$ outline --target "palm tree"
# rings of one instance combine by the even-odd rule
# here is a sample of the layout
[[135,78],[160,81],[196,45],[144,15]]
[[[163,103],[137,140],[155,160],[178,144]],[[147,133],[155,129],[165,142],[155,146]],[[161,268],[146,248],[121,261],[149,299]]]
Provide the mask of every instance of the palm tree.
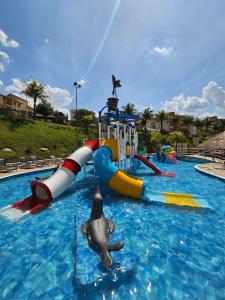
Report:
[[172,119],[173,125],[173,130],[176,131],[177,130],[177,126],[179,122],[180,117],[178,115],[174,115]]
[[214,130],[215,134],[220,132],[224,131],[224,125],[221,119],[216,120],[215,122],[213,122],[212,126]]
[[188,128],[190,124],[193,124],[193,117],[191,116],[184,116],[182,120],[182,122],[185,126],[186,134],[188,134]]
[[130,103],[128,103],[124,106],[122,106],[123,111],[128,115],[134,114],[136,111],[135,105],[129,102]]
[[220,125],[218,121],[217,121],[213,123],[212,126],[215,134],[216,134],[220,131],[219,130]]
[[145,128],[145,134],[146,136],[147,128],[146,129],[147,122],[148,120],[152,119],[153,115],[153,110],[152,110],[149,108],[145,108],[143,113],[142,116],[141,120],[142,124]]
[[159,111],[156,115],[157,120],[161,121],[160,122],[160,133],[162,133],[163,127],[163,121],[166,120],[167,116],[166,112],[164,111],[166,110],[163,110]]
[[211,122],[209,118],[207,117],[203,119],[204,124],[205,128],[205,131],[208,132],[209,127],[211,124]]
[[202,127],[203,123],[203,121],[201,119],[197,118],[194,120],[194,125],[196,126],[197,130],[197,131]]
[[33,118],[36,119],[36,105],[37,99],[43,100],[47,98],[47,96],[44,91],[44,85],[43,85],[39,83],[35,80],[30,81],[32,82],[25,82],[26,86],[26,89],[22,91],[22,93],[29,97],[33,98],[34,104],[33,114]]

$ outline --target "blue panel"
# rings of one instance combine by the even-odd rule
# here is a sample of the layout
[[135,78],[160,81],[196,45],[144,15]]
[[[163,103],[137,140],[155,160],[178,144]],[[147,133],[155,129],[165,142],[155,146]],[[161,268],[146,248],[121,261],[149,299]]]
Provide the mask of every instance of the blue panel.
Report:
[[118,167],[112,162],[112,151],[108,147],[104,146],[102,147],[96,151],[94,153],[93,159],[96,172],[102,179],[105,183],[109,183],[108,182],[114,174],[118,171]]

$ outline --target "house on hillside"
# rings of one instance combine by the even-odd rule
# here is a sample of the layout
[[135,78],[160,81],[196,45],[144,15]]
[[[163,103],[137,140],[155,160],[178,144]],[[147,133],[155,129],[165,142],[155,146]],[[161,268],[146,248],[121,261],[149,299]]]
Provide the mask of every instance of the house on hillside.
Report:
[[28,105],[28,101],[16,95],[12,94],[4,95],[0,94],[0,114],[8,117],[13,116],[17,116],[21,117],[26,118],[31,115],[31,109]]
[[[164,121],[163,119],[162,128],[165,130],[170,133],[176,131],[178,131],[185,132],[186,128],[183,122],[183,120],[185,116],[183,115],[178,115],[174,113],[176,112],[169,112],[167,113],[167,117]],[[159,119],[158,121],[156,117],[154,117],[148,121],[147,124],[147,130],[150,131],[160,131],[160,127],[161,125]],[[194,124],[189,124],[188,127],[189,134],[192,136],[196,134],[196,126],[192,125]]]

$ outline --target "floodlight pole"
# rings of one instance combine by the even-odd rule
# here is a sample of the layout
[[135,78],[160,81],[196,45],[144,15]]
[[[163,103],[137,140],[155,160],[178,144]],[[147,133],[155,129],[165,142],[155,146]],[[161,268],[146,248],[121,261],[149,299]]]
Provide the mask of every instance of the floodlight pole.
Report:
[[[75,118],[77,122],[77,92],[78,88],[81,88],[81,84],[76,81],[74,82],[75,90],[75,102],[76,102],[75,106],[76,104],[75,109]],[[78,129],[76,129],[76,150],[78,147]]]

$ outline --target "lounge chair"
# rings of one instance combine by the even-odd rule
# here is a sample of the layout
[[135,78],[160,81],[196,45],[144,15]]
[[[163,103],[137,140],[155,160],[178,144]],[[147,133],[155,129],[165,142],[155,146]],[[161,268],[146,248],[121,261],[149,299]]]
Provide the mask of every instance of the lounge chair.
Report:
[[[217,169],[225,170],[225,155],[221,154],[217,156],[217,160],[215,165],[214,168]],[[219,164],[219,167],[216,166]]]
[[27,157],[20,157],[20,159],[19,168],[24,169],[28,169],[32,168],[37,167],[37,164],[31,161],[29,161],[25,158]]
[[51,162],[52,164],[56,164],[56,159],[54,155],[50,155]]
[[45,162],[45,164],[50,165],[55,164],[56,163],[55,156],[53,155],[51,155],[50,158],[48,158],[44,160]]
[[32,160],[31,163],[37,167],[42,167],[47,164],[45,162],[44,160],[37,160],[36,156],[34,155],[35,156],[30,156],[31,160]]
[[18,167],[17,164],[13,163],[9,164],[11,163],[8,164],[6,163],[4,158],[0,158],[0,171],[1,173],[10,172],[16,170],[17,170]]

